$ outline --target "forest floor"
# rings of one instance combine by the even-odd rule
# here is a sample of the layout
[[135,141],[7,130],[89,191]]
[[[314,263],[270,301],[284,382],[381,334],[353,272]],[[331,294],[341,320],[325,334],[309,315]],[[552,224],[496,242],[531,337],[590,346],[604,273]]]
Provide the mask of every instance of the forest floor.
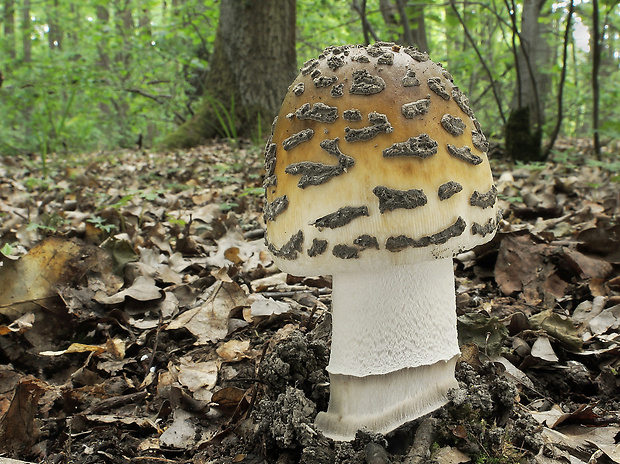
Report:
[[564,143],[550,163],[514,166],[495,158],[492,162],[505,218],[493,242],[455,258],[458,320],[462,356],[456,372],[461,388],[452,392],[450,402],[431,416],[403,426],[385,437],[361,431],[352,442],[333,442],[318,433],[312,424],[317,411],[326,409],[329,391],[325,369],[330,348],[330,277],[295,278],[277,271],[263,242],[264,226],[261,213],[263,163],[260,149],[216,143],[189,151],[164,154],[128,150],[49,160],[45,177],[40,158],[0,158],[0,295],[0,456],[31,462],[60,463],[420,463],[600,463],[620,461],[620,155],[598,162],[575,143]]

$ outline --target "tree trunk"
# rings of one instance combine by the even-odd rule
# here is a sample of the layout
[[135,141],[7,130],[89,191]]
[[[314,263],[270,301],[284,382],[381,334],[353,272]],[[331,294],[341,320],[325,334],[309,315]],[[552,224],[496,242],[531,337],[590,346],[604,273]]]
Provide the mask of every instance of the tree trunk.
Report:
[[425,52],[430,52],[427,37],[425,23],[425,4],[417,4],[407,8],[407,20],[410,26],[412,38],[412,45]]
[[3,20],[4,26],[4,34],[7,46],[6,49],[6,53],[9,58],[14,59],[16,58],[15,33],[15,4],[14,0],[5,0],[4,5],[4,16]]
[[60,11],[59,4],[58,0],[54,0],[53,3],[48,10],[48,16],[47,18],[49,30],[48,33],[48,45],[51,50],[62,49],[62,30],[60,26]]
[[236,0],[221,0],[220,15],[213,54],[210,61],[210,69],[205,82],[205,94],[199,110],[193,118],[164,140],[165,147],[191,147],[216,136],[250,137],[264,133],[277,113],[289,84],[293,81],[297,72],[295,44],[295,14],[296,0],[254,0],[250,3]]
[[592,69],[591,73],[592,81],[593,103],[592,117],[593,131],[593,138],[594,152],[597,159],[601,160],[600,121],[600,98],[599,75],[601,59],[601,50],[599,8],[599,4],[598,0],[593,0],[592,6],[593,10],[592,21],[591,47],[592,61]]
[[[424,10],[424,5],[407,6],[406,0],[380,0],[380,10],[385,23],[390,29],[397,30],[402,27],[402,34],[399,32],[397,40],[401,45],[414,46],[423,51],[429,52],[426,34]],[[397,19],[396,13],[398,13],[399,18]]]
[[542,66],[549,62],[550,48],[543,36],[543,27],[539,21],[542,8],[547,0],[524,0],[523,7],[521,31],[519,35],[520,45],[516,58],[517,76],[516,91],[512,101],[511,110],[505,133],[507,152],[513,160],[532,161],[543,159],[542,142],[542,128],[545,121],[544,110],[544,99],[550,92],[551,80],[549,74],[545,75],[542,71]]
[[32,23],[30,15],[30,10],[31,0],[23,0],[21,23],[22,40],[23,56],[23,60],[26,64],[32,61],[32,40],[31,35],[33,30]]

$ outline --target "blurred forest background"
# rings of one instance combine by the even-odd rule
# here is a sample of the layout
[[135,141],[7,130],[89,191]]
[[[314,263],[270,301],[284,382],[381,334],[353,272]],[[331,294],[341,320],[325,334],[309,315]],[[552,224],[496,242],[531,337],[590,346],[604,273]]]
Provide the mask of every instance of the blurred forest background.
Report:
[[215,135],[235,140],[242,136],[261,144],[288,84],[303,62],[318,55],[327,45],[389,41],[416,46],[449,69],[456,83],[466,92],[488,137],[503,144],[513,160],[545,160],[558,137],[588,139],[593,157],[613,150],[620,133],[620,10],[617,0],[443,0],[254,0],[1,0],[0,67],[3,78],[0,89],[0,155],[31,153],[37,154],[87,152],[124,147],[189,147]]

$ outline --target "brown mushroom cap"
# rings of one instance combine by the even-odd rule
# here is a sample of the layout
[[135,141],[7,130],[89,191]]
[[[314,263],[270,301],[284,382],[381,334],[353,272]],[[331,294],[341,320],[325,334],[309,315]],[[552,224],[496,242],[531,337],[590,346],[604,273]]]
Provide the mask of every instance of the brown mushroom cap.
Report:
[[369,269],[382,264],[403,264],[450,256],[490,240],[494,235],[498,221],[496,193],[486,152],[488,146],[465,96],[453,83],[448,72],[419,51],[386,43],[367,46],[328,47],[319,57],[306,63],[288,91],[266,147],[266,206],[267,242],[279,268],[293,274],[328,274]]

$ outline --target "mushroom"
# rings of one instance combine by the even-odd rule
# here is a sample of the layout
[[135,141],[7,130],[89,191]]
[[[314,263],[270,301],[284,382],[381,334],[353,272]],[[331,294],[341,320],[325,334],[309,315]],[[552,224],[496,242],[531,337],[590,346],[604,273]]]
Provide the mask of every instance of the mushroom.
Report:
[[329,364],[330,396],[328,411],[317,414],[316,425],[327,437],[349,441],[361,427],[382,434],[445,405],[449,388],[457,387],[454,372],[458,351],[453,265],[452,256],[492,239],[499,222],[494,183],[486,153],[488,144],[464,94],[453,83],[449,73],[418,50],[389,43],[378,43],[368,46],[327,47],[318,58],[306,62],[287,93],[265,149],[266,241],[278,268],[292,275],[333,274],[332,311],[332,344]]

